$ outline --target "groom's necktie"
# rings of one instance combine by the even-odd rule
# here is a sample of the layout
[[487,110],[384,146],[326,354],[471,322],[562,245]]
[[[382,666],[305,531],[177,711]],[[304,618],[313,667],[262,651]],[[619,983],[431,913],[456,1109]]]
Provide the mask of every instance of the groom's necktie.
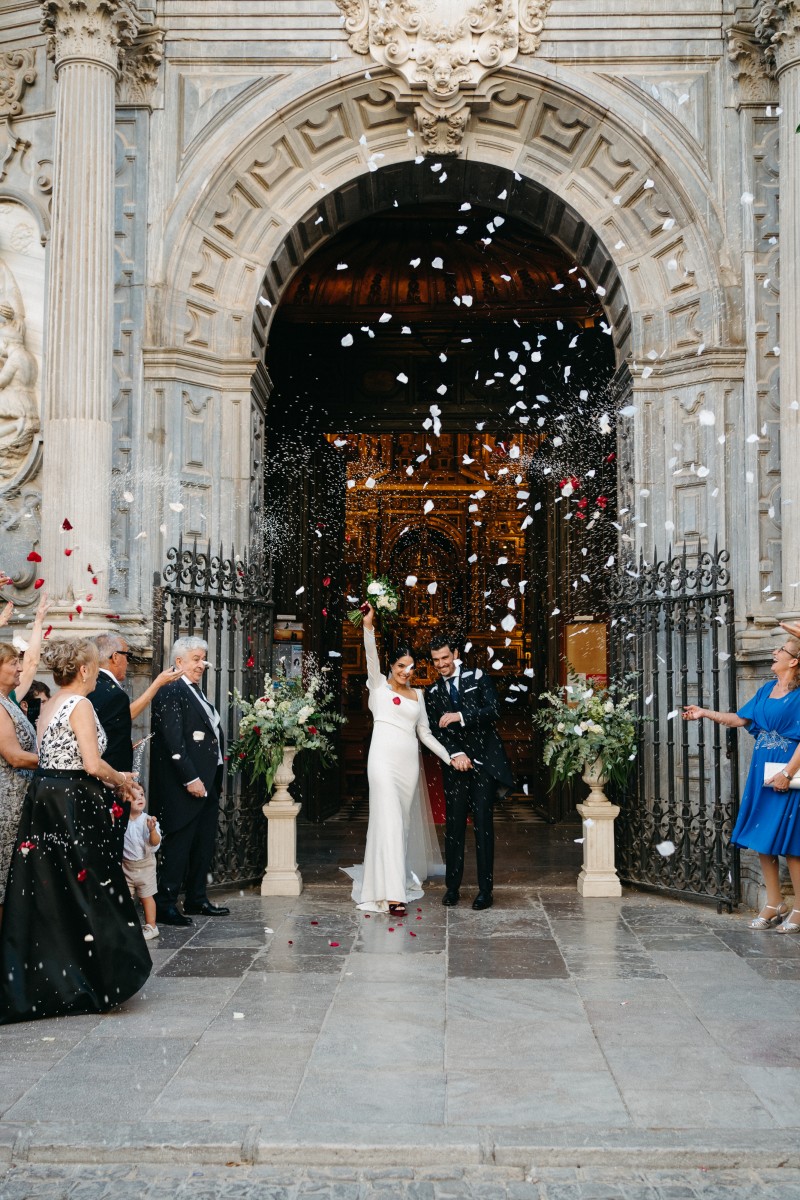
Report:
[[451,678],[448,682],[450,697],[454,705],[458,706],[459,702],[459,697],[455,681]]

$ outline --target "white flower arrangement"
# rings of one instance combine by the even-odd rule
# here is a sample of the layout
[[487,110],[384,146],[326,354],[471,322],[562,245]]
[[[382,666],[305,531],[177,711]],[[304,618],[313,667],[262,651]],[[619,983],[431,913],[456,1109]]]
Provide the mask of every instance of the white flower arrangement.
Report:
[[542,693],[539,698],[545,706],[533,715],[534,724],[545,734],[544,761],[550,768],[552,783],[562,782],[583,771],[599,758],[606,776],[618,783],[623,783],[636,756],[636,743],[642,718],[632,712],[637,694],[614,682],[604,689],[587,688],[572,674],[568,685],[558,691]]

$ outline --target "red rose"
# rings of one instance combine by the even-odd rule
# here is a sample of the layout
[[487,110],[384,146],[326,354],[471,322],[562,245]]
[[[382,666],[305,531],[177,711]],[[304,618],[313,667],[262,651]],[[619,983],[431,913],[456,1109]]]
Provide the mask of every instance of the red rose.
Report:
[[317,727],[310,725],[306,728],[308,728],[308,732],[313,735],[316,735],[318,731]]
[[260,736],[261,734],[261,728],[257,726],[254,726],[252,731],[256,736]]
[[240,760],[244,760],[246,757],[246,753],[244,752],[240,752],[238,756]]

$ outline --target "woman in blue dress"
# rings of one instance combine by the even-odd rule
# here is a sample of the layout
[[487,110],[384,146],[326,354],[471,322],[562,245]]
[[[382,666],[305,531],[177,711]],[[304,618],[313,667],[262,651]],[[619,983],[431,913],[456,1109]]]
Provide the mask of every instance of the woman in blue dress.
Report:
[[[790,780],[800,769],[800,638],[790,635],[772,654],[772,671],[775,678],[765,683],[737,713],[718,712],[695,706],[685,707],[683,715],[686,720],[708,719],[729,727],[745,727],[756,740],[737,821],[731,835],[733,844],[758,852],[767,892],[767,903],[750,925],[752,929],[766,930],[777,927],[777,932],[787,934],[800,933],[800,907],[788,912],[782,897],[779,874],[779,855],[785,856],[793,887],[796,904],[800,904],[800,790],[789,790]],[[781,769],[764,783],[764,765],[769,762],[783,764]]]

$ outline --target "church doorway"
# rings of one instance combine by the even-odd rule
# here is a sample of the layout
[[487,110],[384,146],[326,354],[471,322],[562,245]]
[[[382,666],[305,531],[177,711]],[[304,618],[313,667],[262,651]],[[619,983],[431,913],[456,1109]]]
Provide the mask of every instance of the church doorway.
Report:
[[298,671],[308,653],[330,668],[346,715],[337,767],[301,781],[307,816],[319,821],[365,797],[369,727],[361,634],[345,618],[370,574],[387,575],[404,593],[399,629],[418,649],[418,685],[434,679],[424,648],[433,632],[452,633],[472,665],[491,674],[500,698],[501,727],[520,785],[519,799],[555,821],[573,812],[569,790],[549,792],[531,722],[532,703],[541,691],[565,680],[568,663],[587,678],[604,676],[606,629],[604,571],[617,547],[613,346],[599,297],[578,265],[552,242],[511,216],[500,217],[479,205],[450,201],[391,208],[349,226],[304,262],[287,287],[271,324],[264,365],[273,386],[268,400],[263,537],[273,565],[276,620],[273,661]]

